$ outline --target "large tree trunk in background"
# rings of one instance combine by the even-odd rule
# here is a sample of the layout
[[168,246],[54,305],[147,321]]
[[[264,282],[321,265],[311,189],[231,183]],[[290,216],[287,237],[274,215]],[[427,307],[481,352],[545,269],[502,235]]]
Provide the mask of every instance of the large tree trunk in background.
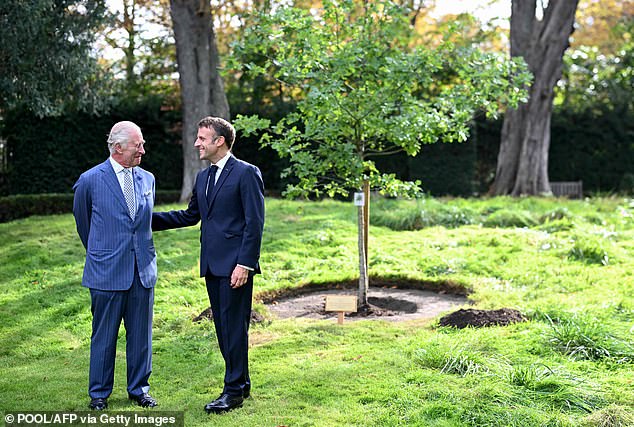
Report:
[[210,2],[205,0],[170,0],[172,21],[176,43],[177,58],[181,91],[183,124],[182,138],[183,150],[183,182],[180,199],[183,203],[190,198],[196,174],[201,169],[208,165],[199,160],[199,152],[194,147],[198,120],[210,115],[229,119],[229,107],[221,78],[218,72],[219,60],[213,29]]
[[554,88],[562,73],[563,55],[569,44],[569,37],[573,31],[574,18],[578,0],[550,0],[541,20],[536,19],[536,0],[513,0],[511,20],[511,57],[522,56],[535,77],[529,92],[530,97],[528,103],[506,112],[503,126],[495,180],[492,187],[492,193],[499,195],[511,194],[512,196],[546,194],[551,192],[548,175],[548,153],[550,142],[550,127],[554,92]]

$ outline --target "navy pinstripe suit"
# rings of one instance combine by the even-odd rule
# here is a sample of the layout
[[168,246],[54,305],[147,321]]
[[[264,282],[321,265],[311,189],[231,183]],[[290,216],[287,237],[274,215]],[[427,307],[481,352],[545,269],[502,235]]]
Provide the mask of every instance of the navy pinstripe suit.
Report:
[[112,393],[117,335],[122,319],[126,329],[126,349],[128,393],[137,396],[149,391],[148,379],[151,373],[153,288],[157,279],[156,254],[151,233],[151,218],[154,202],[154,178],[152,174],[138,167],[133,168],[136,209],[135,219],[131,219],[122,190],[109,159],[96,166],[81,175],[73,188],[75,192],[73,211],[79,236],[86,250],[86,257],[82,285],[90,289],[93,318],[90,359],[89,394],[91,398],[106,398]]

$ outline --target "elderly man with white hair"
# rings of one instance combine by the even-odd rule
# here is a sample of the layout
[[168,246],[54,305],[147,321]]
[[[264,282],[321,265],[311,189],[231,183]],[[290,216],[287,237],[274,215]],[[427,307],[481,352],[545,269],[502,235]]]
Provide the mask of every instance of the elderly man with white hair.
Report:
[[89,395],[91,399],[89,407],[94,410],[108,409],[107,400],[113,390],[117,336],[122,319],[126,330],[127,390],[128,397],[142,407],[154,407],[158,402],[148,394],[152,355],[152,323],[154,288],[157,278],[156,256],[151,228],[155,184],[154,175],[138,167],[145,152],[145,142],[140,128],[132,122],[124,121],[114,124],[107,141],[110,155],[104,162],[83,173],[74,186],[74,203],[73,210],[78,234],[86,251],[86,256],[82,285],[90,290],[93,320],[90,352]]

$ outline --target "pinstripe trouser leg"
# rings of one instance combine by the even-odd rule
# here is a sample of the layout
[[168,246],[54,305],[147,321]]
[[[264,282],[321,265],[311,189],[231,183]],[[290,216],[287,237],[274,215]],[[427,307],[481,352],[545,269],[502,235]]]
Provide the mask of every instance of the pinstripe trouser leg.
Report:
[[105,291],[90,289],[91,299],[91,310],[93,314],[90,359],[89,386],[89,394],[91,398],[107,398],[111,393],[113,389],[117,339],[121,320],[124,319],[126,330],[126,349],[128,392],[135,395],[146,393],[149,389],[148,379],[151,373],[151,352],[152,326],[153,288],[146,289],[141,285],[138,273],[135,268],[134,280],[130,289],[123,291]]

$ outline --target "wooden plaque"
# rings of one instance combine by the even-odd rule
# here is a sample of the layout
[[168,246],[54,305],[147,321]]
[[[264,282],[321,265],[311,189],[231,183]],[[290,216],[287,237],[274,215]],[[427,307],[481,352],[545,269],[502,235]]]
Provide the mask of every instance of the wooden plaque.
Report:
[[353,312],[357,312],[357,296],[351,295],[326,295],[325,311]]

